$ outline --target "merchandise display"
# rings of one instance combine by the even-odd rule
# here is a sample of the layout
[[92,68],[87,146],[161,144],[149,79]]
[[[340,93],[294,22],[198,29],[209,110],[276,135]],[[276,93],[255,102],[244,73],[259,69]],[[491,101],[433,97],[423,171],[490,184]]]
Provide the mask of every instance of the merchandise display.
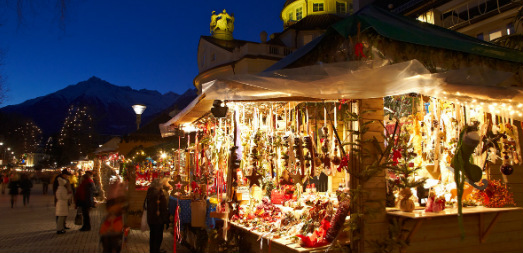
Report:
[[[369,123],[363,121],[357,100],[338,100],[327,102],[306,101],[280,102],[226,102],[227,114],[217,117],[209,114],[188,125],[181,126],[180,132],[187,144],[186,149],[176,148],[170,154],[157,160],[146,158],[136,169],[136,184],[145,187],[154,178],[165,175],[172,177],[172,198],[195,201],[212,199],[218,205],[208,216],[223,220],[223,236],[227,236],[227,229],[232,226],[255,234],[260,238],[286,245],[308,249],[334,245],[335,240],[346,240],[351,216],[351,200],[360,189],[350,189],[351,178],[355,175],[354,170],[365,156],[361,138]],[[461,206],[514,207],[505,184],[521,159],[517,129],[509,115],[520,113],[509,107],[497,116],[498,109],[479,104],[463,104],[420,95],[409,94],[384,98],[384,117],[381,130],[374,130],[383,133],[384,143],[374,144],[381,162],[370,169],[384,172],[388,189],[390,212],[445,214],[453,211],[462,212]],[[495,181],[489,177],[491,170],[499,170],[505,181]]]

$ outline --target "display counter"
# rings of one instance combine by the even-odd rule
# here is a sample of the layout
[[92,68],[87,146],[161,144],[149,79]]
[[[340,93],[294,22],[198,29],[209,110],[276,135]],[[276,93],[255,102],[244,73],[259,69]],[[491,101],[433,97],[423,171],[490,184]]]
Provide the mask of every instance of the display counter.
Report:
[[[288,237],[272,238],[271,233],[262,233],[251,229],[240,224],[235,222],[229,223],[231,227],[240,230],[242,233],[242,241],[240,245],[240,252],[279,252],[283,253],[292,252],[326,252],[329,247],[332,247],[328,252],[341,252],[341,250],[337,248],[330,245],[320,247],[312,248],[307,248],[300,246],[300,244],[293,240]],[[343,241],[344,245],[348,244],[348,239],[339,238]]]
[[[402,231],[408,231],[404,237],[406,243],[410,245],[436,244],[440,237],[450,237],[458,232],[457,217],[458,212],[457,208],[448,208],[439,212],[425,212],[424,209],[417,209],[412,212],[403,212],[396,208],[387,208],[387,216],[390,218],[400,219],[405,222],[399,222],[402,226]],[[503,235],[508,236],[505,230],[510,228],[507,224],[521,224],[521,212],[523,208],[519,207],[496,208],[478,207],[463,207],[464,225],[466,236],[462,242],[456,237],[456,244],[464,246],[468,244],[473,244],[478,245],[478,238],[480,244],[489,244],[485,246],[489,249],[491,242],[487,241],[489,235],[493,235],[493,242]],[[522,228],[516,226],[514,231],[520,233]],[[496,232],[496,224],[501,222],[505,224],[499,226],[499,228]],[[419,252],[418,250],[407,248],[409,252]],[[439,247],[445,247],[444,243],[439,245]],[[454,247],[450,244],[447,244],[447,247]],[[494,234],[500,235],[495,237]],[[504,220],[502,216],[506,216]]]

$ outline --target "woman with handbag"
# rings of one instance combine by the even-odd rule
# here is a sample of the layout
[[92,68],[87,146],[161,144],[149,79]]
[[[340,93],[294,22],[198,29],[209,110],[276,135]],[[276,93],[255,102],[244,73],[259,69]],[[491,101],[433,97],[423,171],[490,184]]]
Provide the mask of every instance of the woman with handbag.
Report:
[[72,193],[68,191],[67,180],[57,176],[58,183],[58,187],[56,191],[56,198],[57,198],[55,215],[58,217],[57,222],[57,234],[65,234],[65,223],[67,216],[69,212],[69,201],[72,197]]
[[169,190],[170,186],[168,182],[168,178],[163,178],[161,179],[155,179],[150,186],[147,192],[146,198],[147,216],[147,222],[149,226],[150,230],[150,237],[149,241],[150,247],[150,253],[161,253],[166,251],[159,250],[163,239],[163,232],[164,226],[169,224],[169,214],[168,209],[167,198],[169,195],[164,192],[164,188]]
[[75,194],[76,201],[77,207],[81,208],[82,215],[83,219],[83,226],[78,230],[83,231],[90,231],[91,229],[90,217],[89,214],[90,208],[95,207],[94,197],[96,188],[93,181],[92,176],[92,172],[86,171],[80,184]]

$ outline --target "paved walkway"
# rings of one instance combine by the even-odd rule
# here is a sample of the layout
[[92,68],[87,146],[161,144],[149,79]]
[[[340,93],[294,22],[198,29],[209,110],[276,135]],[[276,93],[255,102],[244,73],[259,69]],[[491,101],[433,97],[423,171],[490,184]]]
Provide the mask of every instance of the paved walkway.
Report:
[[[42,187],[40,184],[35,184],[31,195],[30,204],[24,207],[22,201],[22,196],[18,195],[18,200],[14,208],[10,208],[10,195],[0,193],[0,253],[79,253],[102,252],[102,248],[99,242],[98,228],[104,215],[104,208],[96,208],[91,211],[91,218],[92,230],[87,232],[77,231],[81,227],[74,225],[75,210],[71,210],[67,219],[67,226],[71,228],[64,234],[60,235],[56,234],[56,230],[54,200],[52,194],[52,187],[50,186],[51,195],[42,195]],[[122,250],[122,253],[149,253],[149,233],[138,230],[131,230],[128,239],[126,248]],[[173,252],[173,236],[168,232],[164,232],[164,237],[162,248],[168,252]],[[186,253],[190,251],[178,244],[177,249],[177,253]]]

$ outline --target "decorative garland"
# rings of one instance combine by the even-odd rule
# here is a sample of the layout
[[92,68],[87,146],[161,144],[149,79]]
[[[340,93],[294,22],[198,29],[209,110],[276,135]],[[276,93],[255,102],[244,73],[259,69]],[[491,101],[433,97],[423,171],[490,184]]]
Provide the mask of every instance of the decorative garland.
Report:
[[485,206],[491,208],[499,208],[512,206],[516,206],[513,197],[513,193],[509,191],[508,187],[499,180],[490,180],[486,189],[481,191],[474,191],[473,199]]

